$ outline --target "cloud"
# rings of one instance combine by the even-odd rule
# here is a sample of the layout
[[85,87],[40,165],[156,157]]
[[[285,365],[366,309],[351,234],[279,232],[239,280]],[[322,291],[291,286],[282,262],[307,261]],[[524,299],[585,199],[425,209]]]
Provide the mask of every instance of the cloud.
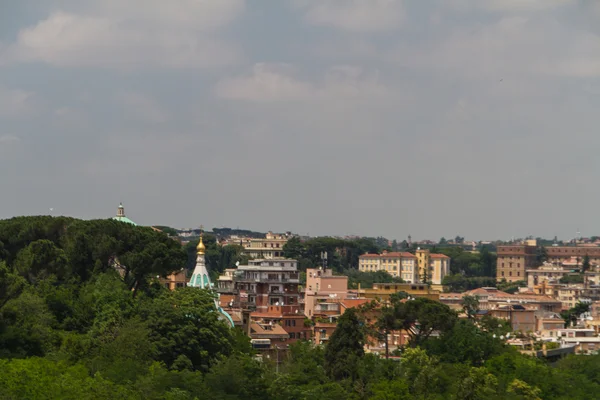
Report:
[[450,8],[466,10],[480,9],[482,10],[494,12],[522,12],[550,10],[560,7],[577,4],[577,0],[482,0],[453,0],[449,1],[443,0],[443,5]]
[[183,0],[164,2],[156,0],[146,1],[133,0],[124,2],[111,0],[106,2],[93,2],[91,6],[80,12],[56,11],[40,22],[19,32],[16,42],[0,50],[0,60],[7,62],[33,62],[38,61],[59,66],[115,68],[120,69],[142,68],[155,66],[164,67],[212,67],[230,64],[240,57],[240,49],[219,37],[218,30],[233,21],[244,9],[244,0],[197,1]]
[[154,99],[150,96],[134,92],[122,92],[117,95],[117,101],[125,107],[126,114],[131,114],[141,121],[151,123],[159,123],[167,121],[169,117],[168,112]]
[[494,22],[486,25],[465,26],[444,32],[444,37],[436,36],[421,44],[419,48],[405,46],[397,48],[389,54],[400,65],[414,69],[451,73],[470,78],[500,79],[507,76],[518,75],[522,76],[551,75],[578,77],[600,76],[600,36],[568,28],[553,18],[532,18],[525,16],[505,16]]
[[254,66],[250,75],[227,78],[219,81],[215,89],[217,96],[229,99],[257,102],[292,101],[296,100],[311,101],[321,99],[330,100],[336,98],[341,101],[362,96],[373,96],[385,94],[385,88],[380,84],[377,73],[367,73],[361,68],[354,66],[337,66],[329,68],[323,78],[313,82],[296,78],[293,73],[294,69],[288,64],[275,64],[259,63]]
[[20,138],[16,136],[12,135],[3,135],[1,136],[0,137],[0,144],[4,145],[17,142],[20,141]]
[[388,31],[396,29],[402,24],[405,19],[405,10],[402,0],[298,0],[294,4],[305,12],[305,17],[308,22],[315,25],[328,26],[346,31],[359,32],[377,32]]
[[24,115],[32,109],[34,96],[31,92],[20,90],[12,90],[0,86],[0,117],[19,117]]

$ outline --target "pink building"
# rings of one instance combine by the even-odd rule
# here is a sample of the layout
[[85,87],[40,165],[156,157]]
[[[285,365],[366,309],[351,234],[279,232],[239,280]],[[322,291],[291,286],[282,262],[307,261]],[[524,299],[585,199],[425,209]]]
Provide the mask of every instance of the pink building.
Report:
[[334,276],[331,270],[311,269],[307,269],[306,274],[306,283],[304,301],[304,313],[307,317],[312,318],[316,314],[330,315],[335,314],[339,315],[339,306],[338,301],[348,298],[348,278],[345,276]]

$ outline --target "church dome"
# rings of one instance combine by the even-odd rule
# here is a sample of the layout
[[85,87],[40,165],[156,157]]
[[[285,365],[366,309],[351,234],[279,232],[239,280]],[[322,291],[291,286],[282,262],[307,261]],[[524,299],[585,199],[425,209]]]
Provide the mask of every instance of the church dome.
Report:
[[202,235],[200,235],[200,239],[198,244],[196,248],[198,254],[205,254],[205,249],[206,249],[202,239]]

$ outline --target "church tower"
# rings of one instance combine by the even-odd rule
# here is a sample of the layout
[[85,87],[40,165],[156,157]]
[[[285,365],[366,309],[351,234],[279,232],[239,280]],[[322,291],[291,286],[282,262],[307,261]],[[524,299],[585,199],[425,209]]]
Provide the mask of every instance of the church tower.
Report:
[[199,242],[196,248],[197,252],[196,265],[189,283],[188,286],[195,287],[211,289],[212,287],[209,276],[206,266],[205,261],[205,246],[203,243],[203,238],[201,232]]

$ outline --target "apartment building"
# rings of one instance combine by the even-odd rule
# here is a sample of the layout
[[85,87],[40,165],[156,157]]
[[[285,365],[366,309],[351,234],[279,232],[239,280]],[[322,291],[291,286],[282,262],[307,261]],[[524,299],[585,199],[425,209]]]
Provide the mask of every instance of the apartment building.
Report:
[[527,284],[528,288],[533,288],[535,286],[540,284],[545,281],[554,281],[558,282],[562,277],[571,273],[571,270],[564,268],[560,266],[549,263],[546,263],[538,268],[526,270]]
[[233,244],[240,244],[244,249],[244,254],[252,258],[259,259],[271,259],[283,257],[283,247],[291,236],[289,233],[283,234],[275,234],[270,231],[265,236],[265,238],[240,238],[239,241],[231,242]]
[[257,326],[261,327],[261,332],[265,330],[267,326],[280,325],[287,333],[289,337],[281,339],[279,344],[286,344],[301,339],[309,339],[311,329],[304,326],[304,318],[303,308],[300,302],[300,295],[298,287],[299,279],[296,260],[286,259],[259,259],[250,261],[249,265],[239,266],[235,269],[228,269],[218,280],[217,291],[220,295],[220,305],[227,310],[245,310],[249,312],[250,324],[253,331],[258,332]]
[[536,264],[536,256],[537,244],[535,240],[527,240],[524,243],[497,247],[497,281],[505,280],[509,282],[521,281],[527,279],[526,270],[535,268]]
[[304,313],[309,319],[316,315],[326,315],[335,314],[339,315],[339,301],[348,298],[348,276],[335,276],[330,269],[323,270],[321,269],[307,269],[306,274],[306,283],[304,291]]
[[418,249],[414,255],[407,252],[387,252],[385,251],[380,254],[364,254],[359,257],[359,270],[365,272],[369,272],[382,270],[387,272],[394,277],[398,277],[409,283],[419,283],[426,276],[429,281],[434,284],[440,284],[445,276],[449,274],[450,262],[450,258],[442,254],[433,254],[428,250],[422,249]]
[[600,247],[596,246],[551,246],[545,248],[548,256],[548,261],[555,264],[562,264],[565,262],[570,262],[574,261],[576,266],[580,266],[585,256],[589,256],[591,265],[600,265]]

